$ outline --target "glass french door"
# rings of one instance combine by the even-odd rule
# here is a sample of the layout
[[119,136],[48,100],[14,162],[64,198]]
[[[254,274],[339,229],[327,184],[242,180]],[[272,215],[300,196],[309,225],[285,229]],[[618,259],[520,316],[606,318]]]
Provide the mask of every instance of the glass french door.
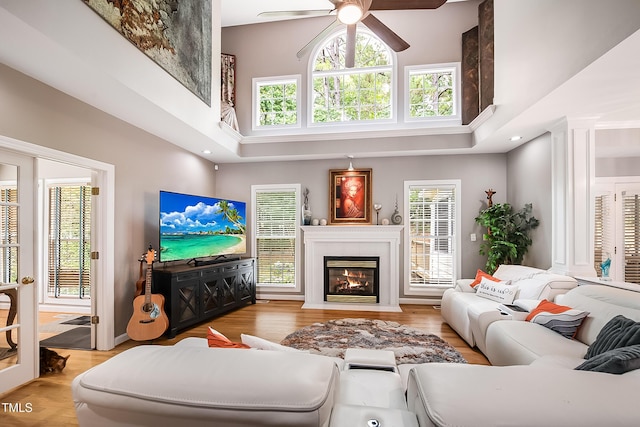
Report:
[[614,280],[640,284],[640,182],[618,182],[610,183],[604,182],[595,186],[595,211],[594,266],[598,275],[601,276],[600,263],[607,259],[611,259],[611,266],[610,277]]
[[34,276],[35,263],[34,236],[34,206],[34,161],[32,157],[20,155],[8,151],[0,150],[0,394],[12,389],[37,377],[38,359],[35,355],[38,351],[37,336],[36,286]]

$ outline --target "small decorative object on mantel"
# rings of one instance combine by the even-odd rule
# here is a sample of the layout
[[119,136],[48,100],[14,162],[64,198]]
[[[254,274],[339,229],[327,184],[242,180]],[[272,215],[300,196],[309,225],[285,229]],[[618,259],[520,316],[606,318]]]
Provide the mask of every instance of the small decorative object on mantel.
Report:
[[382,221],[382,225],[386,225],[385,226],[390,224],[390,222],[388,218],[383,218]]
[[329,178],[330,202],[330,215],[329,224],[334,225],[371,225],[372,221],[372,203],[371,199],[372,189],[371,181],[372,169],[351,169],[346,170],[330,170]]
[[303,207],[303,225],[311,225],[312,215],[312,213],[309,206],[309,199],[308,201],[309,191],[306,187],[303,193],[304,200]]
[[398,225],[402,223],[402,217],[399,212],[398,209],[398,204],[397,197],[396,195],[395,208],[393,215],[392,213],[391,221],[393,224]]
[[374,204],[374,209],[376,212],[376,225],[379,225],[379,213],[382,207],[382,205],[380,204]]

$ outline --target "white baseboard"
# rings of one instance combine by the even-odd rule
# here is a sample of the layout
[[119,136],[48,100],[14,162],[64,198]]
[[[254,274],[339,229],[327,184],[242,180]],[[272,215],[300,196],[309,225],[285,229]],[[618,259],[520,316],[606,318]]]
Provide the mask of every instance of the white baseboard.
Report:
[[115,337],[115,344],[116,346],[130,340],[130,339],[126,333]]
[[304,301],[304,295],[296,295],[278,294],[274,293],[270,294],[266,293],[260,293],[256,295],[258,300],[274,300],[297,301]]
[[441,300],[440,298],[436,299],[414,298],[400,298],[399,302],[402,304],[426,305],[439,305],[441,304]]

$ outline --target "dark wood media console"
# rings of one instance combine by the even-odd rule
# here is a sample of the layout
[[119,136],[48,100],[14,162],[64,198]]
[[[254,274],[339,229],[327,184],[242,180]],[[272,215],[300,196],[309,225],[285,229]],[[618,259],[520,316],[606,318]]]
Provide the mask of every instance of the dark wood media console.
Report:
[[256,304],[256,291],[255,258],[243,259],[193,267],[188,265],[178,265],[154,268],[153,275],[152,292],[162,294],[165,298],[165,311],[169,319],[169,327],[166,334],[169,338],[175,337],[177,333],[204,321],[248,304]]

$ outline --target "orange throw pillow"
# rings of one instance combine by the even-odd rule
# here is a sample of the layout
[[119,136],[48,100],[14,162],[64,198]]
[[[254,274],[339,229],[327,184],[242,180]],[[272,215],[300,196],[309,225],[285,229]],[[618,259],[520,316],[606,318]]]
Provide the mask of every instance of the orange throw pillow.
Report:
[[527,316],[526,321],[537,323],[554,331],[569,339],[573,339],[585,318],[590,314],[589,312],[571,308],[571,307],[559,305],[543,299],[536,308]]
[[210,327],[208,329],[207,338],[209,347],[222,348],[241,348],[245,349],[252,348],[244,344],[231,341],[227,337]]
[[527,317],[525,321],[530,321],[538,314],[545,312],[553,314],[557,314],[562,313],[566,311],[571,310],[571,307],[559,305],[554,303],[547,300],[542,300],[537,307],[533,309]]
[[479,269],[478,269],[476,274],[475,279],[470,285],[473,289],[474,288],[478,285],[479,285],[483,277],[487,278],[489,280],[496,282],[500,282],[500,279],[494,277],[483,271]]

